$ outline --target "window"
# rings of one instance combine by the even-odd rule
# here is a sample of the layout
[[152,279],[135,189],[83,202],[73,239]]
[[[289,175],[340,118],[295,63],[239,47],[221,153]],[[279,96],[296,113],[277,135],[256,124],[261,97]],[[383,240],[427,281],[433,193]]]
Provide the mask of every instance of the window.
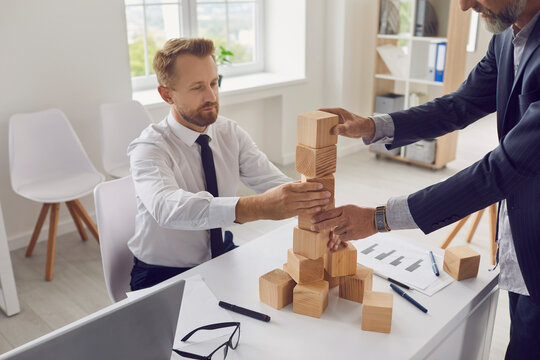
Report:
[[156,85],[155,75],[152,67],[152,60],[157,50],[162,47],[168,39],[178,37],[205,37],[213,40],[218,50],[221,45],[234,53],[231,65],[220,68],[220,73],[226,75],[236,75],[262,71],[264,66],[262,52],[262,0],[125,0],[125,5],[130,64],[134,90],[152,87]]

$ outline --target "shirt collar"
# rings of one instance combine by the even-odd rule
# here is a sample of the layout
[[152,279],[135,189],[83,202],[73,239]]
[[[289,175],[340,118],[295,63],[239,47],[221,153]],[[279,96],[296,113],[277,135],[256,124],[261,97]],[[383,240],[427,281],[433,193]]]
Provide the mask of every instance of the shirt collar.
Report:
[[212,140],[212,134],[211,136],[212,131],[208,131],[211,129],[212,125],[208,126],[203,133],[200,133],[189,128],[181,124],[176,120],[170,111],[167,117],[167,123],[173,134],[175,135],[188,146],[192,146],[196,141],[198,137],[202,134],[207,134]]
[[521,29],[520,29],[514,25],[512,25],[513,35],[513,41],[526,41],[533,30],[538,19],[540,14],[540,9],[531,20]]

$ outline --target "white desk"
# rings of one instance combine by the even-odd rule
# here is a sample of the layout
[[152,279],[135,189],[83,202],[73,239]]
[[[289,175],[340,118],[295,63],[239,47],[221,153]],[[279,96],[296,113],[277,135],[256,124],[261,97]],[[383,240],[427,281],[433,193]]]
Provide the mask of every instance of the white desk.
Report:
[[[388,334],[361,331],[361,304],[338,298],[338,287],[330,290],[328,307],[320,319],[313,318],[293,313],[292,304],[280,310],[276,310],[259,301],[258,277],[275,268],[281,268],[286,261],[287,248],[292,247],[292,229],[295,222],[291,221],[290,225],[283,226],[229,253],[201,265],[178,276],[185,279],[199,272],[218,299],[270,315],[272,319],[269,324],[230,312],[232,317],[241,323],[241,338],[237,350],[229,353],[232,359],[342,359],[349,358],[378,359],[488,359],[498,296],[498,271],[489,272],[490,265],[482,260],[477,278],[453,283],[433,296],[428,297],[417,292],[411,292],[412,296],[429,310],[426,315],[404,299],[394,294],[392,332]],[[372,290],[392,292],[388,282],[375,276]]]

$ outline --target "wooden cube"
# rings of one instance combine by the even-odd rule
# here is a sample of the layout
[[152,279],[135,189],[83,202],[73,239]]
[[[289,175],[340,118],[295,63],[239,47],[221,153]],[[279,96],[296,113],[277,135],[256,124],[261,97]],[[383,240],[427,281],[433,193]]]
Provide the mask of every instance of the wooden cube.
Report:
[[328,245],[330,231],[329,230],[321,232],[314,232],[302,229],[296,226],[293,231],[293,250],[295,254],[301,255],[313,260],[323,257],[327,249],[327,243]]
[[[311,226],[313,225],[312,220],[311,221],[313,215],[298,215],[298,227],[305,230],[310,230],[311,232]],[[335,207],[335,199],[331,197],[330,201],[331,200],[327,205],[322,207],[322,210],[327,210],[334,209]]]
[[293,311],[296,313],[314,317],[320,318],[328,304],[329,285],[327,281],[323,280],[307,284],[299,284],[294,287],[293,294]]
[[332,134],[331,129],[337,125],[339,121],[339,117],[333,114],[321,111],[313,111],[298,115],[297,132],[298,143],[304,145],[314,148],[319,148],[337,144],[337,135]]
[[361,303],[363,303],[364,296],[366,292],[372,290],[373,274],[373,270],[369,268],[358,265],[357,264],[356,273],[353,275],[344,276],[340,277],[339,292],[339,296],[345,299]]
[[362,307],[362,315],[361,326],[362,330],[386,333],[390,333],[391,329],[392,320],[393,294],[389,293],[381,292],[366,291],[364,295],[364,301]]
[[445,250],[443,267],[445,271],[458,281],[465,279],[476,277],[478,272],[480,259],[480,254],[475,251],[466,245],[450,247]]
[[340,279],[340,277],[334,277],[330,276],[326,270],[324,272],[324,280],[328,282],[330,288],[333,288],[339,285]]
[[278,310],[291,303],[293,299],[293,290],[297,283],[291,278],[289,274],[284,271],[279,269],[275,269],[263,275],[259,279],[259,295],[261,301]]
[[323,190],[328,191],[331,193],[331,199],[335,198],[334,197],[335,187],[335,178],[333,174],[328,174],[328,175],[317,177],[309,177],[305,175],[301,175],[301,181],[304,182],[315,182],[319,183],[323,185]]
[[357,249],[353,245],[349,243],[347,247],[342,246],[337,251],[330,250],[327,254],[327,261],[325,269],[327,270],[330,276],[335,277],[350,275],[356,274],[357,268]]
[[324,276],[324,265],[322,257],[315,260],[309,259],[301,255],[295,254],[292,249],[288,249],[288,255],[287,270],[289,274],[294,280],[297,284],[304,284],[313,282],[323,280]]
[[337,150],[336,144],[327,147],[316,149],[301,145],[297,145],[296,152],[296,171],[309,177],[320,177],[336,172]]

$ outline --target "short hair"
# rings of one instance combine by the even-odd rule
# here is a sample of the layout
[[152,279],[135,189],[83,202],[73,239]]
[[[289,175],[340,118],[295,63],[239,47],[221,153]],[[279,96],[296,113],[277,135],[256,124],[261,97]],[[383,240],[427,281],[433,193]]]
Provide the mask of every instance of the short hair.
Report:
[[181,55],[188,54],[203,58],[204,57],[211,56],[215,60],[214,54],[215,50],[214,44],[212,40],[201,38],[177,38],[168,40],[164,45],[163,48],[157,51],[153,60],[153,67],[156,74],[159,85],[171,87],[175,80],[176,76],[174,66],[176,59]]

